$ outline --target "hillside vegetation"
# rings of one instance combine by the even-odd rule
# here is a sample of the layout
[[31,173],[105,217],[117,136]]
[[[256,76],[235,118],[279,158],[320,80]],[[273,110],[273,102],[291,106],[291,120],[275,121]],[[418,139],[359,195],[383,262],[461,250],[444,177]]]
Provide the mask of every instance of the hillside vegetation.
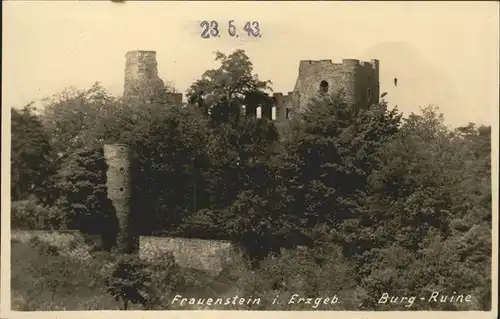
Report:
[[[160,99],[144,105],[128,105],[111,95],[97,83],[87,91],[68,90],[50,99],[40,116],[29,106],[12,112],[12,228],[28,230],[78,230],[85,236],[101,237],[88,247],[91,257],[85,261],[67,256],[58,249],[34,240],[25,243],[13,241],[13,301],[25,309],[168,309],[175,294],[210,296],[240,295],[262,297],[266,309],[311,309],[310,305],[270,305],[272,298],[278,294],[284,298],[295,293],[316,297],[336,295],[343,303],[317,309],[382,310],[488,310],[491,306],[491,127],[472,124],[450,129],[436,107],[424,107],[420,113],[403,116],[382,101],[367,108],[348,107],[340,95],[312,100],[308,111],[290,121],[285,135],[273,121],[246,117],[241,114],[241,106],[253,107],[269,98],[265,93],[271,83],[259,79],[253,72],[252,63],[243,51],[238,50],[229,55],[217,54],[219,68],[207,71],[188,89],[188,105],[170,105]],[[101,147],[106,143],[126,143],[134,154],[133,191],[134,230],[144,235],[160,232],[179,236],[229,240],[244,252],[246,262],[232,266],[214,277],[179,268],[171,256],[156,264],[146,264],[133,256],[116,254],[112,225],[115,214],[106,197],[106,168]],[[401,296],[429,294],[433,291],[473,295],[473,302],[460,304],[415,302],[410,309],[403,304],[378,304],[383,293]]]

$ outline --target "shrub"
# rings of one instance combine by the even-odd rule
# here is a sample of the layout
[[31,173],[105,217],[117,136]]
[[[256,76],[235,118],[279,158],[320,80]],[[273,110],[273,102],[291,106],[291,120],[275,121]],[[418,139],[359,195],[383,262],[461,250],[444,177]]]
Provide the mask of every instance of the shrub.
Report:
[[[317,310],[350,310],[355,309],[361,301],[363,294],[362,289],[357,289],[352,265],[342,255],[341,247],[329,244],[309,249],[297,249],[283,250],[279,256],[266,258],[259,263],[258,268],[254,270],[244,261],[237,262],[223,269],[218,279],[220,281],[231,283],[234,288],[228,294],[261,298],[261,303],[257,305],[244,305],[245,309],[252,310],[316,310],[310,304],[290,305],[286,303],[293,294],[298,294],[302,297],[333,297],[335,294],[342,303],[331,305],[319,306]],[[277,294],[282,302],[275,304],[270,303]],[[240,305],[237,309],[242,309]]]
[[79,280],[86,281],[82,276],[82,265],[77,261],[62,254],[57,246],[41,241],[36,235],[30,238],[30,246],[36,249],[39,257],[35,263],[31,263],[28,267],[29,274],[35,278],[33,288],[50,293],[50,302],[54,304],[57,294],[62,290],[70,290],[79,284]]
[[65,228],[64,215],[55,205],[50,207],[42,205],[35,197],[30,197],[29,199],[11,202],[11,226],[13,229],[34,230],[59,229]]
[[145,307],[149,302],[147,293],[148,289],[151,285],[152,279],[146,268],[146,264],[139,260],[137,256],[129,255],[123,255],[118,258],[117,263],[113,266],[109,275],[106,281],[107,292],[117,301],[121,300],[123,303],[123,310],[128,310],[129,303],[136,304],[140,304]]
[[149,264],[147,269],[152,282],[153,283],[148,291],[148,301],[147,308],[150,309],[165,310],[169,308],[169,302],[173,293],[177,291],[179,287],[185,283],[185,279],[183,274],[172,253],[169,252],[160,258]]
[[30,246],[35,248],[39,246],[38,245],[42,243],[42,242],[39,236],[35,235],[31,235],[33,236],[30,236],[28,242]]
[[[299,294],[303,297],[331,297],[335,295],[344,302],[335,305],[319,306],[317,310],[344,310],[359,302],[353,292],[356,285],[352,265],[344,258],[340,247],[332,244],[329,244],[307,249],[284,250],[279,257],[266,259],[261,264],[260,276],[264,282],[268,283],[268,293],[278,294],[283,298],[289,298],[293,294]],[[283,305],[276,306],[283,310],[313,310],[310,305]]]

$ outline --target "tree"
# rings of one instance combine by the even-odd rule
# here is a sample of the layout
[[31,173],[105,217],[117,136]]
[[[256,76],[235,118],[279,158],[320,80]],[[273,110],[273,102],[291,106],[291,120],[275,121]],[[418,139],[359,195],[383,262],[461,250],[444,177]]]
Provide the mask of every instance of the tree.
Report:
[[171,305],[171,298],[173,293],[184,283],[184,279],[182,271],[176,262],[172,253],[168,252],[151,263],[148,268],[152,284],[148,290],[148,302],[146,306],[149,309],[167,310]]
[[198,107],[216,123],[234,123],[238,121],[244,105],[246,106],[247,110],[256,108],[259,104],[267,104],[271,103],[271,98],[264,92],[270,89],[271,81],[260,81],[257,75],[253,74],[253,66],[249,58],[243,50],[236,50],[229,55],[224,54],[220,52],[216,52],[215,61],[220,62],[220,68],[205,71],[200,79],[194,82],[188,90],[187,95],[189,103]]
[[[234,166],[221,166],[227,170],[233,167],[232,179],[228,177],[222,178],[225,183],[216,184],[227,186],[227,193],[231,192],[223,206],[228,208],[220,210],[222,217],[213,219],[216,224],[223,225],[234,242],[243,246],[254,264],[272,252],[279,253],[280,248],[337,240],[342,241],[342,226],[345,221],[356,217],[358,195],[366,190],[368,176],[378,166],[377,153],[379,148],[388,143],[398,130],[401,116],[395,110],[389,111],[384,103],[365,109],[350,108],[340,99],[313,100],[309,110],[305,112],[295,124],[295,132],[279,147],[276,136],[258,139],[263,130],[249,130],[247,136],[244,129],[250,127],[246,121],[241,122],[246,127],[236,131],[240,134],[231,141],[232,148],[224,147],[219,149],[231,149],[235,153],[226,153],[226,161]],[[238,159],[239,165],[234,165],[234,158]],[[224,162],[222,158],[217,163]]]
[[57,180],[57,188],[59,193],[58,206],[66,213],[67,227],[71,229],[77,229],[89,234],[100,234],[103,238],[105,246],[109,248],[114,245],[118,231],[118,224],[117,217],[111,202],[107,197],[106,174],[107,165],[105,161],[102,149],[85,148],[77,151],[66,158],[56,176]]
[[90,89],[84,90],[68,89],[50,98],[46,99],[43,114],[43,119],[45,131],[50,138],[50,142],[61,160],[70,155],[74,150],[91,145],[101,145],[104,137],[96,133],[100,132],[96,128],[101,118],[107,114],[112,106],[118,103],[97,81]]
[[167,93],[178,93],[178,92],[177,88],[176,88],[174,83],[170,81],[166,81],[165,84],[165,88]]
[[42,241],[37,237],[32,237],[30,241],[31,246],[37,250],[38,256],[38,263],[29,265],[29,273],[35,278],[33,284],[42,286],[42,291],[49,291],[51,296],[51,302],[54,303],[57,293],[64,289],[70,290],[73,287],[78,285],[79,278],[75,276],[81,266],[75,261],[62,254],[57,246]]
[[27,198],[30,194],[35,195],[44,202],[49,202],[51,198],[51,178],[55,171],[55,155],[47,134],[44,131],[40,117],[34,113],[33,106],[30,104],[20,110],[12,109],[11,118],[11,134],[12,140],[11,149],[11,188],[12,200],[16,201]]
[[207,149],[210,166],[208,170],[204,172],[204,178],[207,182],[207,188],[210,198],[210,207],[214,209],[220,209],[228,206],[233,202],[240,191],[252,189],[262,189],[268,179],[267,172],[267,163],[275,153],[279,137],[276,128],[272,122],[264,119],[247,118],[234,126],[223,124],[211,131],[210,138]]
[[[471,126],[452,130],[444,125],[443,117],[436,108],[429,107],[422,110],[422,114],[411,114],[406,120],[394,139],[379,150],[380,165],[370,174],[368,191],[360,201],[360,214],[350,222],[347,233],[357,230],[355,234],[345,237],[349,247],[358,247],[351,252],[358,262],[359,276],[369,295],[379,295],[383,292],[402,295],[407,292],[407,287],[424,291],[439,291],[447,292],[476,290],[485,304],[490,280],[491,244],[491,214],[490,165],[485,163],[488,157],[488,129],[483,129],[483,136]],[[377,300],[367,300],[373,306]]]
[[154,77],[152,78],[143,79],[139,80],[131,78],[126,79],[126,91],[122,101],[127,104],[134,107],[143,104],[168,104],[168,93],[175,93],[176,90],[172,83],[165,84],[159,77]]
[[127,310],[129,303],[147,306],[149,302],[147,292],[148,288],[151,284],[151,278],[149,273],[147,272],[146,265],[138,259],[138,257],[131,255],[124,255],[119,257],[106,283],[108,293],[117,301],[121,300],[123,304],[123,310]]
[[311,229],[310,236],[316,237],[323,224],[329,229],[327,234],[322,234],[318,240],[337,240],[342,242],[343,225],[358,214],[358,200],[360,195],[367,191],[367,181],[372,171],[378,167],[377,155],[380,148],[389,142],[398,131],[401,117],[396,110],[389,110],[384,102],[365,108],[349,107],[341,97],[328,97],[323,99],[312,100],[310,106],[298,119],[287,145],[289,154],[288,159],[292,161],[288,166],[294,169],[286,174],[289,176],[288,189],[289,195],[295,199],[291,212],[299,220],[303,221],[301,226],[304,230]]
[[141,213],[140,225],[146,233],[155,230],[172,230],[176,228],[186,214],[191,214],[195,200],[198,207],[203,208],[205,203],[205,195],[203,191],[205,182],[198,172],[204,169],[208,160],[206,156],[206,148],[208,137],[206,122],[195,109],[174,106],[150,104],[137,109],[133,114],[134,123],[127,135],[123,135],[120,141],[129,144],[133,157],[134,201],[133,205],[142,211],[149,210],[149,214]]

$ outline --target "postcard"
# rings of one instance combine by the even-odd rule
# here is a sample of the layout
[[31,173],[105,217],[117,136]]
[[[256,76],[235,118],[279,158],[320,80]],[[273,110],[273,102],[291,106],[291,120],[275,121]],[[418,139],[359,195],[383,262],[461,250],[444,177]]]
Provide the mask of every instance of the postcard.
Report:
[[364,318],[393,316],[451,318],[493,318],[497,312],[498,172],[498,99],[499,93],[498,2],[428,2],[140,1],[8,1],[3,3],[2,112],[2,188],[2,204],[2,318],[73,318],[254,317],[332,316]]

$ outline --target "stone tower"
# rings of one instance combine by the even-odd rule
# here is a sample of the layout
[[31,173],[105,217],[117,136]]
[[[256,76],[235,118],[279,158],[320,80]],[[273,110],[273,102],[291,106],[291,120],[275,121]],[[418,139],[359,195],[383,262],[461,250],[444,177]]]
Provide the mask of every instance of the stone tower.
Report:
[[330,60],[302,60],[299,64],[299,73],[293,93],[294,107],[297,112],[307,108],[310,99],[316,97],[321,92],[332,94],[342,91],[346,100],[349,104],[353,104],[364,106],[379,102],[379,60],[372,60],[369,62],[365,62],[354,59],[343,59],[341,63],[334,63]]
[[123,98],[125,102],[137,102],[148,103],[160,94],[165,87],[164,82],[159,78],[155,51],[129,51],[126,55],[124,90]]
[[130,226],[132,187],[129,150],[127,146],[120,144],[106,144],[104,147],[104,157],[108,166],[107,175],[107,191],[108,197],[111,201],[116,213],[118,221],[118,228],[117,245],[119,249],[125,252],[129,251],[131,246],[132,234]]
[[[364,107],[378,103],[380,94],[379,81],[379,61],[374,59],[369,62],[360,61],[355,59],[343,59],[341,63],[334,63],[330,60],[302,60],[299,64],[299,72],[294,89],[286,94],[280,93],[274,93],[272,97],[275,105],[266,110],[266,106],[262,105],[261,117],[265,117],[274,120],[285,126],[290,118],[308,108],[311,99],[319,97],[323,94],[334,95],[343,92],[343,97],[348,104]],[[255,116],[255,110],[245,110],[246,114],[251,116]]]
[[158,65],[155,51],[150,51],[138,50],[136,51],[130,51],[126,53],[125,75],[123,99],[125,103],[139,103],[166,102],[177,105],[182,103],[182,93],[172,93],[165,90],[166,86],[162,79],[158,75]]

